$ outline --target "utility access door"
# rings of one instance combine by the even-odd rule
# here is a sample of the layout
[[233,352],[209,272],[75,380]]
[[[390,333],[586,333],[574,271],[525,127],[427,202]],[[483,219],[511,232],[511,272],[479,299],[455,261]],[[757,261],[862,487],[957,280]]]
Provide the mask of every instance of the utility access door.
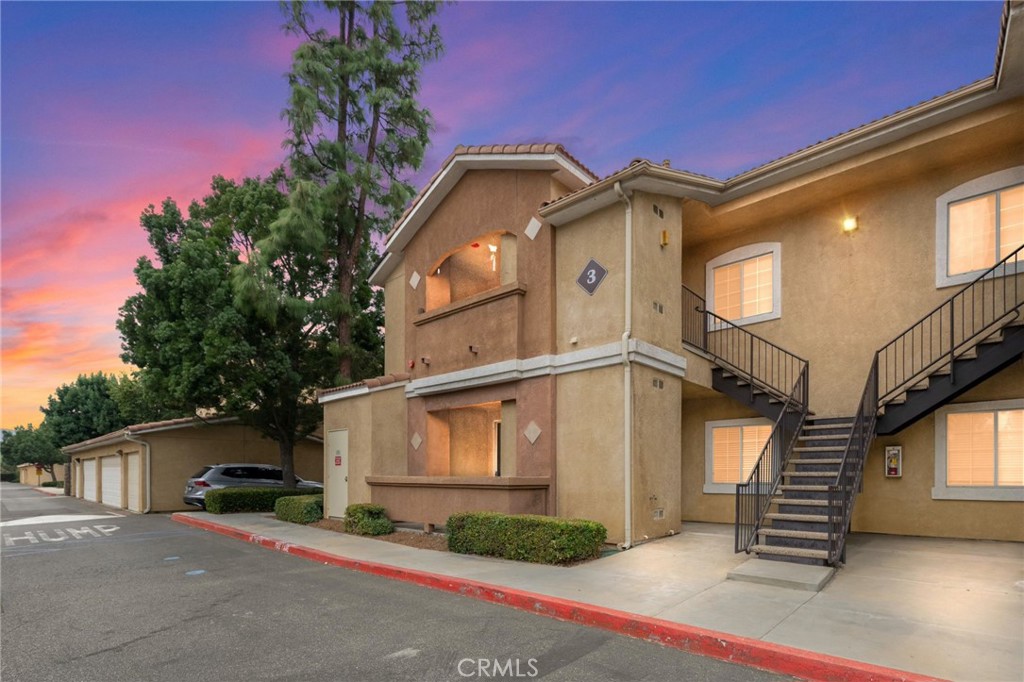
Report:
[[348,430],[332,430],[327,433],[325,472],[326,476],[325,517],[343,518],[348,502],[348,473],[349,469],[348,442]]

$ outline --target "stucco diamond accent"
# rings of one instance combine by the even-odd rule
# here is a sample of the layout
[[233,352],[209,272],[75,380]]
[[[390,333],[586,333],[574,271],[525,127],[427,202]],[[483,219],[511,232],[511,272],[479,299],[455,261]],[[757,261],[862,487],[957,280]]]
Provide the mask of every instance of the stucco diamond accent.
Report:
[[542,223],[535,217],[532,217],[525,231],[526,236],[531,240],[534,240],[542,227]]
[[410,286],[415,290],[421,280],[421,277],[418,272],[414,271],[411,276],[409,282]]
[[531,421],[524,431],[525,437],[529,440],[531,444],[535,444],[536,440],[538,439],[542,432],[540,428],[535,421]]
[[418,450],[423,441],[419,434],[414,432],[410,442],[414,449],[414,450]]

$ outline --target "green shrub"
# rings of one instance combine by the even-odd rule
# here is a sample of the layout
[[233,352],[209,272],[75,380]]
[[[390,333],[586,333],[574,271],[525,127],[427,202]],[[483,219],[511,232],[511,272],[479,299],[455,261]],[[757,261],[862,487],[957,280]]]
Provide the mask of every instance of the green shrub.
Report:
[[40,484],[40,487],[51,487],[58,488],[56,487],[64,488],[64,481],[45,481]]
[[290,496],[305,496],[310,494],[309,489],[289,489],[274,487],[233,487],[213,490],[206,493],[205,498],[206,511],[216,514],[237,513],[273,512],[276,501],[280,498]]
[[275,502],[274,511],[277,519],[284,521],[301,524],[307,524],[324,519],[323,509],[324,499],[323,493],[314,495],[305,495],[282,497]]
[[394,525],[387,516],[385,508],[379,505],[369,504],[353,504],[346,507],[345,528],[346,532],[362,535],[385,535],[394,532]]
[[491,512],[464,512],[451,515],[446,524],[449,550],[453,552],[497,557],[507,559],[549,564],[565,564],[599,556],[601,548],[607,537],[607,530],[602,524],[593,521],[533,515],[507,515]]
[[18,473],[12,472],[5,472],[0,474],[0,481],[5,482],[19,482],[19,477]]

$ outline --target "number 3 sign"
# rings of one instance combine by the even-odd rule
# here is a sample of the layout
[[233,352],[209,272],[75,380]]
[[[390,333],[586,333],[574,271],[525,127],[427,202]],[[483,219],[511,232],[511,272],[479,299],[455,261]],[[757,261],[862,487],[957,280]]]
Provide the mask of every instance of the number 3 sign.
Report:
[[591,258],[575,282],[590,295],[593,295],[608,273],[606,269],[595,260]]

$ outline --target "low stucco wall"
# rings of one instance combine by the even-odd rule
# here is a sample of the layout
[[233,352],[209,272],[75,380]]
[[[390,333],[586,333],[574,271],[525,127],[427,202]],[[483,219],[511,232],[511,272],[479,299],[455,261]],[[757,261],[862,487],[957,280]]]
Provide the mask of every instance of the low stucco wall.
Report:
[[546,514],[550,482],[548,478],[495,477],[456,477],[380,476],[367,478],[372,490],[372,502],[384,506],[391,520],[444,525],[451,514],[464,511],[491,511],[509,514]]

